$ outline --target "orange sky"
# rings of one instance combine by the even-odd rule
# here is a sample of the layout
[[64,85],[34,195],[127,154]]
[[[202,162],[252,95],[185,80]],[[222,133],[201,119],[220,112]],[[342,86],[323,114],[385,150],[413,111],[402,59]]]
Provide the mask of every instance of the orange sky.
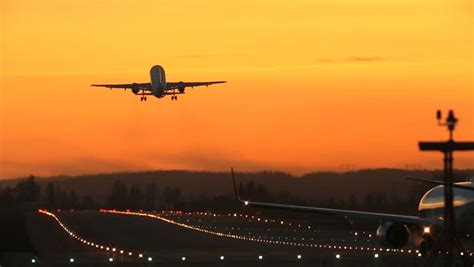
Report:
[[[7,0],[1,2],[0,178],[6,178],[30,174],[45,175],[176,168],[183,169],[227,170],[231,165],[240,170],[275,169],[300,173],[316,170],[338,170],[373,167],[441,167],[441,154],[418,152],[417,140],[443,140],[447,135],[446,131],[435,124],[435,109],[454,109],[460,121],[455,138],[474,140],[474,113],[473,8],[471,0],[353,0],[294,0],[202,0],[198,1],[62,0],[25,1]],[[148,69],[155,64],[164,65],[169,81],[228,80],[225,85],[191,89],[177,101],[151,98],[145,104],[129,92],[88,87],[92,83],[148,82]],[[474,153],[456,155],[456,167],[474,167]]]

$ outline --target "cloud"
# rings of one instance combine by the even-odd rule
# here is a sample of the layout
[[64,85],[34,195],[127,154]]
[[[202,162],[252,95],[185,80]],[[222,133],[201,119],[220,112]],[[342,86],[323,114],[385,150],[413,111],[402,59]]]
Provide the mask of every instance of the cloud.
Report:
[[383,57],[377,56],[349,56],[351,57],[343,58],[317,58],[314,60],[318,63],[322,64],[341,63],[370,63],[386,61],[389,59]]

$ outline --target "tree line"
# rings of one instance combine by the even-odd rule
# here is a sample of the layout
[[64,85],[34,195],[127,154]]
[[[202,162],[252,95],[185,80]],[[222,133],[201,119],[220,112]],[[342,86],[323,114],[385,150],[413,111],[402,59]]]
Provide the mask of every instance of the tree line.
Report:
[[[123,210],[127,209],[134,210],[167,210],[180,209],[193,211],[214,211],[219,212],[234,211],[242,206],[235,199],[234,194],[226,194],[211,196],[204,193],[196,195],[184,195],[179,187],[174,187],[159,185],[155,183],[149,183],[144,185],[128,184],[118,180],[114,182],[105,197],[100,199],[96,196],[85,194],[80,195],[73,190],[62,189],[60,185],[53,182],[39,184],[33,175],[23,180],[18,181],[16,185],[0,187],[0,206],[11,206],[28,203],[39,207],[51,209],[93,209],[106,208]],[[238,183],[238,193],[245,198],[260,201],[286,203],[302,205],[311,205],[325,207],[373,211],[394,212],[410,214],[414,214],[420,198],[427,186],[414,185],[406,189],[403,194],[396,192],[389,193],[385,192],[370,192],[362,197],[351,195],[345,198],[330,197],[322,201],[314,202],[302,199],[286,191],[271,193],[262,185],[251,180],[244,183]]]

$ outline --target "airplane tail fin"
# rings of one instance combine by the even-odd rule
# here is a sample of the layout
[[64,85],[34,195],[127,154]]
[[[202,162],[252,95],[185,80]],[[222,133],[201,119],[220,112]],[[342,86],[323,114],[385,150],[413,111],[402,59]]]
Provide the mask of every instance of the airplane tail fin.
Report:
[[239,193],[238,192],[235,176],[233,168],[231,168],[231,173],[233,181],[234,192],[235,196],[236,197],[238,201],[243,203],[244,202],[240,197]]

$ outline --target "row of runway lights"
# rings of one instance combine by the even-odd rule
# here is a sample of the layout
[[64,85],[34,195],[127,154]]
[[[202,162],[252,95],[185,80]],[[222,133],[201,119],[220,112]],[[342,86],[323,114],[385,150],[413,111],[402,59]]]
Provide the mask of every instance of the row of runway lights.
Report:
[[100,212],[112,213],[116,214],[129,215],[148,217],[156,219],[175,225],[185,228],[208,234],[217,236],[249,241],[264,243],[276,244],[289,245],[303,247],[308,247],[321,248],[341,250],[350,250],[383,252],[387,252],[412,253],[416,253],[420,255],[418,250],[413,250],[374,248],[358,246],[340,246],[325,244],[318,244],[300,243],[287,241],[283,241],[264,239],[255,237],[251,237],[227,233],[218,232],[204,229],[193,226],[183,223],[179,222],[160,216],[153,214],[141,212],[123,211],[111,210],[107,210],[101,209]]
[[[296,228],[312,229],[311,225],[305,226],[301,224],[295,224],[291,222],[285,222],[284,220],[266,219],[262,218],[252,215],[237,213],[231,213],[223,214],[208,212],[187,212],[179,210],[168,210],[166,211],[162,211],[158,212],[154,211],[153,213],[160,213],[163,215],[191,216],[197,215],[201,216],[218,217],[236,217],[245,218],[249,220],[249,222],[254,222],[251,220],[256,220],[257,222],[266,223],[274,223],[282,225],[293,226]],[[354,237],[360,234],[357,232],[353,232]],[[362,231],[362,235],[366,235],[366,231]],[[371,238],[373,234],[367,234],[368,237]],[[140,210],[139,213],[144,213],[143,210]],[[126,212],[132,212],[127,209]],[[59,212],[62,210],[58,209],[57,211]],[[72,208],[70,211],[74,211]]]
[[[309,247],[330,249],[343,250],[371,251],[380,252],[386,251],[387,252],[416,253],[419,258],[423,255],[418,250],[388,249],[351,246],[341,246],[322,244],[313,244],[282,241],[271,240],[253,237],[243,236],[212,231],[200,228],[171,220],[154,214],[140,212],[122,211],[100,209],[100,212],[126,215],[130,215],[148,217],[166,222],[175,225],[200,232],[212,235],[242,240],[264,243],[290,245],[304,247]],[[46,210],[40,209],[39,212],[46,215],[53,217],[62,228],[65,231],[72,237],[84,244],[94,248],[114,253],[119,253],[122,255],[132,256],[137,254],[139,259],[146,259],[151,262],[153,257],[146,257],[141,253],[134,253],[131,251],[126,251],[114,247],[103,245],[89,241],[77,235],[66,227],[59,219],[56,215]],[[380,257],[379,253],[375,253],[373,258],[378,258]],[[342,255],[336,254],[336,259],[340,259]],[[259,255],[257,259],[261,260],[263,259],[263,255]],[[114,261],[114,258],[109,258],[110,263]],[[302,255],[297,255],[297,259],[301,259]],[[220,256],[219,260],[224,260],[224,256]],[[75,259],[71,258],[69,262],[73,263]],[[187,257],[182,257],[181,260],[185,261]],[[33,264],[36,259],[32,259]],[[469,256],[473,256],[472,252]]]
[[[258,217],[253,215],[234,213],[221,214],[209,212],[187,212],[176,210],[178,211],[169,210],[171,211],[161,211],[162,214],[168,214],[182,216],[198,215],[202,216],[217,217],[235,217],[246,218],[250,222],[255,222],[255,221],[263,223],[273,223],[283,225],[292,226],[298,229],[312,229],[311,225],[306,226],[301,224],[297,224],[290,222],[285,222],[284,220],[266,219]],[[367,235],[368,238],[373,238],[372,234],[367,234],[364,230],[361,235]],[[358,236],[360,232],[353,232],[353,236]],[[316,230],[313,231],[316,232]]]
[[[170,210],[172,211],[161,211],[161,214],[168,215],[186,216],[186,215],[190,216],[194,216],[196,215],[200,216],[221,217],[239,217],[248,219],[248,222],[256,222],[254,221],[265,223],[275,223],[281,225],[295,226],[294,233],[298,230],[305,229],[311,230],[312,228],[310,225],[306,226],[299,224],[295,224],[291,222],[286,222],[282,220],[266,219],[258,217],[251,215],[234,213],[222,214],[207,212],[190,212],[176,211]],[[372,234],[367,234],[364,230],[361,236],[367,236],[369,239],[373,237]],[[355,237],[360,237],[359,232],[351,232]],[[240,230],[240,228],[236,226],[235,230]],[[211,227],[199,226],[205,228],[213,228]],[[315,230],[312,232],[320,232],[320,230]],[[188,218],[185,222],[191,222]],[[230,228],[234,231],[234,226]],[[215,229],[219,229],[216,227],[212,227]],[[127,212],[131,212],[128,209]],[[224,229],[228,229],[225,226]],[[246,228],[242,228],[243,231]],[[293,240],[297,240],[294,237]],[[357,239],[353,240],[357,242]],[[347,240],[341,240],[344,242]],[[201,222],[200,218],[198,221]],[[270,229],[267,230],[270,231]],[[301,239],[304,240],[304,238]]]

